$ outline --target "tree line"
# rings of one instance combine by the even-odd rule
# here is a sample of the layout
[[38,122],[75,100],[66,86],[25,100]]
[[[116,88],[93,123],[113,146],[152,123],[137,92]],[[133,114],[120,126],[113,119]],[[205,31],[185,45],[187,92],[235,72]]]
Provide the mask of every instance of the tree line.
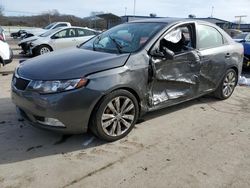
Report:
[[107,25],[105,20],[101,19],[94,15],[92,15],[89,17],[83,18],[77,17],[73,15],[65,15],[59,14],[59,12],[55,10],[54,11],[50,11],[39,15],[31,16],[4,16],[0,10],[0,25],[5,26],[18,26],[39,27],[43,27],[51,23],[61,21],[65,22],[69,22],[74,26],[88,27],[100,30],[106,29],[106,25]]

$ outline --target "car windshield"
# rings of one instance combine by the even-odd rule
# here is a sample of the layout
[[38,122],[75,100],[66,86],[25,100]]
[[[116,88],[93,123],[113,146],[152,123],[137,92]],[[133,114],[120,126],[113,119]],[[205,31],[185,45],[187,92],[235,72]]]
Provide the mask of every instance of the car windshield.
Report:
[[62,28],[57,28],[50,30],[38,36],[43,37],[47,37],[56,32],[60,30]]
[[127,24],[122,24],[112,28],[101,34],[93,38],[87,42],[82,45],[81,48],[86,49],[88,49],[96,51],[101,51],[111,53],[130,53],[135,52],[141,49],[153,36],[167,25],[166,23],[125,23]]
[[55,24],[56,23],[52,23],[50,24],[43,28],[43,29],[47,29],[48,30],[52,28]]
[[245,39],[248,34],[246,33],[243,33],[239,34],[232,38],[237,39]]

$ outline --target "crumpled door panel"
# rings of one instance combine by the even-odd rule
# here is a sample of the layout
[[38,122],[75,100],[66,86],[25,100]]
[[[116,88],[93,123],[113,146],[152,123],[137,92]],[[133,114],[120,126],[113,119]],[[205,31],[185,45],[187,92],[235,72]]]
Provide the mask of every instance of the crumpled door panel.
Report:
[[168,104],[174,103],[191,98],[198,93],[199,80],[200,64],[198,55],[194,55],[195,52],[184,53],[176,56],[174,60],[167,60],[163,58],[157,58],[151,57],[151,66],[153,70],[153,80],[151,84],[150,94],[150,98],[149,102],[151,106],[155,106],[161,104],[167,103]]

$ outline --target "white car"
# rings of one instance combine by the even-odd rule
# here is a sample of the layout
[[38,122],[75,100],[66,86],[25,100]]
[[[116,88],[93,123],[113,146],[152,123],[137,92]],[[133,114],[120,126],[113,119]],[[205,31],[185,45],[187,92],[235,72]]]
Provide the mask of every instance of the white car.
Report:
[[6,43],[5,33],[4,35],[4,31],[0,26],[0,65],[5,65],[12,62],[13,55],[12,51],[9,46],[7,42]]
[[34,37],[32,41],[28,44],[28,51],[30,55],[39,55],[47,53],[51,51],[53,51],[65,48],[74,47],[81,44],[86,41],[95,36],[97,33],[96,31],[88,28],[76,27],[72,27],[68,28],[57,28],[53,30],[51,30],[43,34],[38,37]]
[[37,28],[28,30],[24,30],[24,32],[27,34],[23,37],[26,38],[34,36],[37,36],[42,34],[50,30],[52,30],[56,28],[69,27],[71,27],[71,24],[68,22],[54,22],[43,28]]

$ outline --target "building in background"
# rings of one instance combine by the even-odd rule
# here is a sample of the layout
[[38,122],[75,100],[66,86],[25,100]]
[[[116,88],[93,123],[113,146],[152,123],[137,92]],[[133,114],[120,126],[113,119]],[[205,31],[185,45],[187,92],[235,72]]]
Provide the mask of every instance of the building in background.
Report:
[[122,23],[121,19],[122,21],[121,17],[120,17],[116,15],[111,13],[106,13],[108,14],[103,14],[95,15],[98,17],[104,20],[105,20],[106,24],[106,29],[108,29],[121,23]]

